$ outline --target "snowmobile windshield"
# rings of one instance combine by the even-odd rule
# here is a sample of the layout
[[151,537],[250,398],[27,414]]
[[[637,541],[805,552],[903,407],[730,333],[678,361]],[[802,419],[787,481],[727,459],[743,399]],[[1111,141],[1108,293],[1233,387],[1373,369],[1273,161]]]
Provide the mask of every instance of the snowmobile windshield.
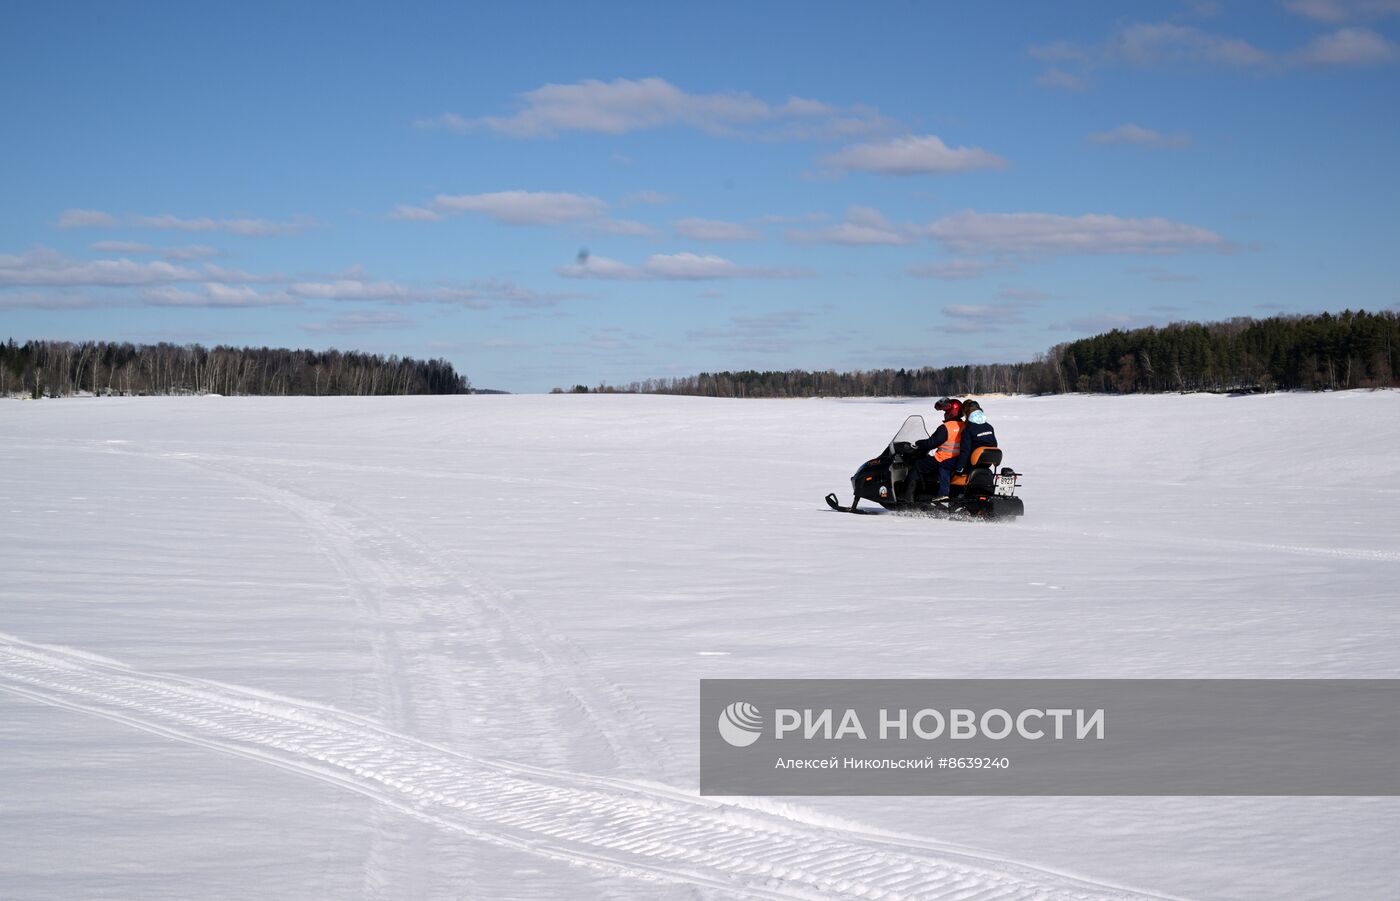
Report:
[[911,443],[928,438],[929,434],[922,415],[911,415],[905,421],[902,426],[891,441],[891,446],[900,443]]

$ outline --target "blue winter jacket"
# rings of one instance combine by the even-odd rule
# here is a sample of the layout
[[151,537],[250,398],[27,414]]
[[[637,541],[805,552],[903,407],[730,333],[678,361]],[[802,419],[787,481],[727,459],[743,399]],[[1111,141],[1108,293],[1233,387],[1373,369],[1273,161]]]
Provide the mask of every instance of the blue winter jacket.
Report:
[[987,422],[976,424],[969,421],[963,424],[960,449],[957,465],[957,471],[962,472],[969,466],[972,452],[976,447],[991,446],[998,446],[994,430],[991,424]]

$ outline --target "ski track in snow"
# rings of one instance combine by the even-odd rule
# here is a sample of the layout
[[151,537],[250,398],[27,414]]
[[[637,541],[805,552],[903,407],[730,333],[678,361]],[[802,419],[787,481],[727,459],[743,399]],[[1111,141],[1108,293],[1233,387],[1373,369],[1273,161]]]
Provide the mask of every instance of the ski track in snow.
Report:
[[806,823],[650,785],[483,760],[386,729],[367,719],[323,706],[208,681],[140,671],[97,658],[0,634],[0,689],[42,703],[78,711],[213,750],[252,759],[356,792],[440,830],[615,874],[770,898],[878,899],[911,898],[1001,899],[1121,899],[1146,896],[1000,860]]
[[[418,616],[471,626],[469,635],[424,638],[421,629],[374,638],[392,694],[427,688],[443,694],[462,681],[459,661],[453,658],[450,671],[436,671],[405,686],[405,674],[429,656],[440,667],[446,657],[443,646],[466,645],[489,659],[475,668],[493,676],[493,692],[506,691],[518,697],[517,711],[535,711],[539,697],[559,697],[578,714],[563,723],[558,714],[534,713],[537,733],[554,735],[568,729],[582,729],[619,764],[664,780],[673,752],[658,729],[618,686],[599,675],[580,649],[511,600],[508,592],[475,568],[458,560],[449,565],[432,546],[340,498],[319,501],[300,488],[291,489],[222,459],[216,469],[199,456],[181,454],[175,459],[196,467],[210,477],[234,480],[302,519],[325,553],[332,557],[380,633],[386,622],[411,622]],[[470,698],[438,696],[427,711],[407,697],[393,699],[406,726],[427,713],[445,714],[470,707]],[[400,644],[409,639],[431,642],[438,653],[426,656],[418,646],[406,655]]]
[[[541,746],[545,757],[558,761],[607,761],[664,783],[670,776],[671,748],[621,688],[597,675],[579,648],[512,603],[508,593],[478,571],[458,561],[449,567],[432,547],[347,502],[343,497],[320,499],[267,474],[265,468],[227,457],[214,462],[201,454],[147,452],[124,448],[114,452],[188,465],[210,478],[231,481],[303,521],[312,540],[338,569],[359,610],[377,666],[384,714],[398,731],[449,741],[480,730],[458,721],[480,705],[476,692],[513,711],[511,741]],[[401,842],[385,837],[393,831],[375,828],[367,862],[366,885],[382,884],[387,872],[420,885],[432,861],[422,858],[421,842]]]

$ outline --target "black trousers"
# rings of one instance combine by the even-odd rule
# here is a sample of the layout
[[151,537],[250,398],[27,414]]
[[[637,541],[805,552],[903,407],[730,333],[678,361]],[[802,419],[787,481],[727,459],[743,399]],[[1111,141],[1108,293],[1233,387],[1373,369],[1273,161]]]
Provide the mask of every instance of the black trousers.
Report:
[[[941,462],[929,456],[919,459],[916,463],[911,478],[911,486],[923,485],[932,487],[936,483],[938,496],[947,496],[950,492],[952,474],[957,465],[957,458],[953,457]],[[916,488],[911,488],[911,493],[916,491]]]

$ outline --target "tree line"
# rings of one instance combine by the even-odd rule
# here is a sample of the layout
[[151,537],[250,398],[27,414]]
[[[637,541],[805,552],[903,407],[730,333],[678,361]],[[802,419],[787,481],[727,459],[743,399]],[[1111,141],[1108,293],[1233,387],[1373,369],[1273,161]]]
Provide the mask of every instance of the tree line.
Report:
[[197,344],[35,341],[18,344],[12,339],[0,346],[0,396],[22,394],[33,398],[66,396],[84,392],[99,395],[223,394],[228,395],[348,395],[461,394],[471,391],[469,380],[444,359],[423,360],[350,351],[323,351],[219,346],[209,349]]
[[1396,355],[1400,352],[1400,316],[1393,312],[1347,312],[1259,319],[1241,318],[1207,324],[1182,323],[1164,327],[1110,332],[1066,344],[1061,358],[1066,380],[1075,390],[1122,393],[1162,391],[1303,390],[1391,387],[1399,385]]
[[568,391],[671,394],[732,398],[935,396],[1000,393],[1039,394],[1082,392],[1122,394],[1173,391],[1237,392],[1400,387],[1400,316],[1392,312],[1349,312],[1234,320],[1206,323],[1184,323],[1103,333],[1056,346],[1029,362],[852,371],[728,371],[635,382],[625,386],[575,386]]

